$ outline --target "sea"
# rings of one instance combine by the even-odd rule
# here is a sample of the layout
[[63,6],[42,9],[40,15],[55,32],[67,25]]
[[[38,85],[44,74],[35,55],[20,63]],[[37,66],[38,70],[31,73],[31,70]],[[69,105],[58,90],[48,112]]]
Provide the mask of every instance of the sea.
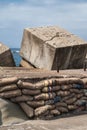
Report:
[[17,66],[21,65],[20,64],[21,58],[19,54],[20,49],[18,48],[11,48],[11,51],[16,65]]

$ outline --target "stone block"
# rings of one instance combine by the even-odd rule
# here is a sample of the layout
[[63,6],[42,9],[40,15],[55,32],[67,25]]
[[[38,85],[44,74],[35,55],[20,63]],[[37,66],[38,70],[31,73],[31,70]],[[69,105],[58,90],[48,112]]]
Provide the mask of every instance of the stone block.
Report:
[[20,63],[20,66],[23,67],[33,69],[36,68],[28,62],[23,59],[22,59]]
[[10,49],[5,45],[1,43],[0,44],[0,66],[6,66],[11,67],[15,66],[15,63]]
[[86,42],[78,37],[74,35],[59,27],[54,26],[50,26],[48,27],[44,27],[32,28],[28,28],[24,29],[23,37],[21,46],[20,55],[27,61],[33,65],[38,68],[45,68],[51,70],[51,69],[53,70],[58,68],[63,69],[70,69],[75,68],[75,69],[84,67],[83,66],[83,62],[84,62],[87,50],[87,42]]

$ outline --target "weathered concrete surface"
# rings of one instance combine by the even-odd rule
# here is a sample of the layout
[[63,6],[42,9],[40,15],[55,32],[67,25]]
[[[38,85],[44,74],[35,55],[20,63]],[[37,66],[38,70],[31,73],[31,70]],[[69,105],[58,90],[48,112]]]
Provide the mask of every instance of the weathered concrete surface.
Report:
[[40,68],[45,68],[50,70],[51,69],[57,69],[58,66],[60,69],[75,68],[81,68],[83,65],[84,60],[86,55],[87,49],[87,42],[84,41],[78,37],[70,33],[65,30],[58,27],[54,27],[54,26],[52,27],[46,27],[32,28],[28,28],[24,29],[23,37],[22,42],[20,53],[21,56],[26,60],[35,66],[35,67]]
[[10,126],[4,126],[0,128],[0,130],[87,130],[87,115],[81,115],[83,116],[79,116],[66,118],[59,119],[47,121],[39,120],[26,121],[26,122]]
[[36,68],[28,62],[26,60],[22,59],[20,63],[21,68],[22,67],[29,68],[33,69],[31,68]]
[[8,125],[22,122],[28,120],[28,118],[19,106],[19,105],[16,104],[11,102],[12,101],[1,99],[0,97],[0,125]]
[[47,77],[51,78],[54,77],[59,77],[57,78],[64,77],[62,78],[67,77],[71,77],[84,78],[82,77],[87,78],[87,71],[82,70],[84,69],[79,69],[65,70],[60,70],[58,74],[57,71],[53,71],[55,70],[51,71],[42,69],[32,69],[21,67],[0,67],[0,78],[5,77],[14,77],[14,76],[19,78],[20,80],[20,78],[31,79],[48,78]]
[[1,43],[0,44],[0,66],[6,66],[11,67],[15,66],[15,65],[12,55],[11,50],[5,45]]

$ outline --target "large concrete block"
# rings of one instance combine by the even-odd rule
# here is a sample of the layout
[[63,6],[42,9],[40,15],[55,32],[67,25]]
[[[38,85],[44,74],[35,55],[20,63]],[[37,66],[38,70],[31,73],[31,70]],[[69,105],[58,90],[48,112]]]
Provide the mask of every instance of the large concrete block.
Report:
[[51,69],[56,69],[59,67],[60,69],[75,68],[81,68],[83,67],[83,63],[86,55],[87,49],[87,42],[86,42],[78,37],[72,34],[61,28],[54,26],[50,26],[52,27],[46,27],[32,28],[28,28],[24,29],[23,37],[21,47],[20,54],[22,57],[23,58],[35,66],[35,67],[40,68],[45,68],[50,70]]
[[11,67],[15,66],[15,65],[11,51],[7,46],[1,43],[0,44],[0,66],[6,66]]

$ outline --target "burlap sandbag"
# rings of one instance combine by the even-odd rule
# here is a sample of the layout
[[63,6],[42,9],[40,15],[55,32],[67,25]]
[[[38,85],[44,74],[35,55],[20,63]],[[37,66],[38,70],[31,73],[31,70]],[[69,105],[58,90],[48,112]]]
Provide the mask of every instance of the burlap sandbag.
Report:
[[0,98],[10,98],[14,97],[19,96],[22,94],[21,91],[22,90],[12,90],[14,91],[9,91],[1,93],[0,94]]
[[81,94],[76,94],[76,96],[78,99],[82,97],[83,97],[84,93],[79,93]]
[[85,86],[83,87],[87,87],[86,84],[87,86],[87,78],[82,78],[84,79],[81,79],[83,83]]
[[28,101],[32,101],[33,99],[33,97],[32,96],[22,95],[23,96],[18,96],[14,98],[11,98],[11,101],[16,102],[21,102]]
[[57,110],[62,113],[68,113],[68,109],[64,107],[56,107]]
[[53,98],[57,95],[54,93],[42,93],[42,94],[35,96],[34,97],[35,100],[44,100],[55,99]]
[[60,96],[64,97],[69,95],[70,93],[70,91],[61,91],[61,90],[57,92],[57,95]]
[[54,110],[50,110],[50,114],[56,116],[60,115],[61,114],[60,111],[56,110],[58,109],[52,109]]
[[65,102],[67,100],[72,98],[76,96],[76,94],[74,93],[70,93],[70,95],[63,97],[61,101]]
[[73,104],[77,99],[78,98],[74,97],[72,98],[71,98],[67,100],[64,101],[69,105]]
[[78,113],[79,115],[81,112],[86,110],[86,107],[85,106],[81,106],[79,107],[75,110],[72,112],[76,114]]
[[[45,113],[42,113],[41,115],[35,116],[35,118],[34,119],[39,119],[40,120],[41,119],[41,120],[46,120],[49,119],[48,116],[50,115],[51,117],[52,117],[53,115],[51,116],[51,115],[48,109]],[[52,118],[51,118],[52,119]]]
[[73,93],[79,94],[83,92],[82,91],[78,89],[70,89],[70,92]]
[[55,107],[51,105],[46,105],[35,109],[35,116],[38,116],[44,113],[49,110],[53,109]]
[[66,107],[67,109],[67,104],[64,102],[59,102],[54,105],[57,107]]
[[43,87],[48,87],[49,86],[56,85],[55,82],[55,80],[53,79],[46,79],[48,80],[44,80],[35,84],[35,87],[38,89],[43,89]]
[[62,85],[63,84],[71,84],[76,83],[83,84],[82,80],[78,78],[62,78],[58,79],[59,78],[55,79],[57,83],[58,84]]
[[87,84],[85,84],[84,87],[85,88],[87,89]]
[[32,90],[26,89],[22,89],[22,93],[26,95],[32,95],[32,96],[40,94],[42,92],[39,90]]
[[55,85],[53,84],[57,85],[70,84],[76,83],[83,84],[82,80],[78,78],[53,78],[49,80],[46,80],[42,82],[43,86],[46,86],[44,87]]
[[69,112],[70,111],[77,109],[76,105],[68,105]]
[[56,104],[56,103],[61,101],[61,97],[60,96],[56,96],[52,99],[50,99],[45,101],[45,105],[49,105]]
[[11,84],[9,85],[5,85],[7,86],[0,87],[0,94],[2,92],[14,90],[18,89],[17,85],[15,84]]
[[60,90],[60,86],[56,85],[58,86],[54,86],[44,87],[42,90],[42,92],[51,92]]
[[38,89],[34,87],[36,86],[32,83],[28,82],[24,82],[20,80],[17,82],[18,87],[20,88],[27,89],[35,90]]
[[18,79],[17,77],[10,77],[8,78],[1,78],[0,81],[0,86],[4,85],[13,84],[11,83],[15,83],[19,80]]
[[22,103],[19,103],[21,107],[28,117],[31,118],[34,116],[34,109],[25,103],[24,102],[20,102]]
[[64,90],[68,90],[73,87],[71,86],[73,85],[68,84],[70,85],[61,85],[61,89]]
[[38,116],[35,116],[35,119],[48,120],[55,118],[54,117],[54,115],[50,114],[50,110],[47,110],[46,112]]
[[75,104],[77,106],[86,106],[87,102],[87,100],[80,99],[76,101]]
[[87,89],[85,89],[83,90],[84,96],[87,96]]
[[[45,88],[47,86],[58,85],[67,84],[71,84],[76,83],[83,84],[82,80],[78,78],[51,78],[53,79],[43,81],[42,83],[44,84]],[[44,82],[45,83],[43,83],[43,82]]]
[[38,101],[27,101],[27,104],[30,104],[28,105],[32,107],[35,108],[39,107],[44,106],[44,101],[42,100]]
[[79,89],[79,90],[84,88],[84,84],[75,84],[75,82],[72,86],[73,88],[78,89]]
[[87,97],[85,96],[83,96],[79,99],[83,100],[87,100]]
[[42,89],[44,87],[50,86],[54,85],[54,81],[53,83],[51,79],[50,80],[46,80],[40,81],[34,84],[29,82],[24,82],[20,80],[17,82],[17,83],[20,88],[33,89],[31,90]]

